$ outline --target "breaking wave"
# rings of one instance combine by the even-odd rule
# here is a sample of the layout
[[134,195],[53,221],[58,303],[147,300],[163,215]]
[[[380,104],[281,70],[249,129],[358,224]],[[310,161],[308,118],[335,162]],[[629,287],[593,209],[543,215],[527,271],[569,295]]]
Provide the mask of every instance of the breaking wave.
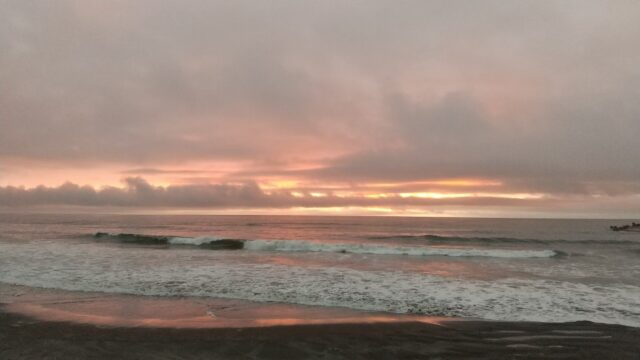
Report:
[[94,238],[115,240],[119,242],[146,245],[178,245],[195,246],[208,249],[217,250],[241,250],[244,246],[244,240],[238,239],[231,239],[205,236],[192,238],[188,237],[178,237],[123,233],[119,234],[112,234],[99,232],[94,234]]
[[371,236],[366,238],[372,240],[422,240],[431,243],[455,243],[453,244],[468,243],[499,244],[502,243],[508,244],[517,243],[542,244],[570,243],[581,244],[637,244],[639,241],[627,240],[565,240],[557,239],[553,240],[520,238],[500,237],[474,237],[452,236],[447,236],[427,234],[423,235],[404,235],[381,236]]
[[118,234],[96,233],[93,237],[100,238],[106,238],[126,243],[175,246],[188,246],[216,250],[238,250],[243,249],[251,251],[296,252],[313,252],[373,255],[435,256],[462,257],[526,258],[551,258],[567,255],[563,252],[549,249],[541,250],[486,249],[470,248],[450,248],[417,246],[400,246],[373,244],[319,242],[300,240],[255,240],[229,239],[209,236],[193,237],[178,237],[132,234]]
[[312,267],[226,262],[224,255],[195,259],[191,253],[158,251],[148,252],[141,248],[124,249],[81,244],[72,247],[50,241],[21,243],[0,243],[0,282],[29,286],[77,291],[94,291],[153,296],[197,296],[299,304],[321,306],[336,306],[362,310],[517,321],[573,321],[582,320],[640,326],[640,287],[612,282],[600,285],[576,283],[559,280],[505,278],[492,281],[445,277],[398,271],[365,271],[340,267]]
[[435,256],[470,257],[527,258],[547,258],[561,255],[561,253],[553,250],[509,250],[505,249],[441,248],[396,246],[351,243],[347,244],[343,243],[321,243],[297,240],[251,240],[245,242],[245,249],[257,251],[277,251],[300,252],[324,252],[378,255]]

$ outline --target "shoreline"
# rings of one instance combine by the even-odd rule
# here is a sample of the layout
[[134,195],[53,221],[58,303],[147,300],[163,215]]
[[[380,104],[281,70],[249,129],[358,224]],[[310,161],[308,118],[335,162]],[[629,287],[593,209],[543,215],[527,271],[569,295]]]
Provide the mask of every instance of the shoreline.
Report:
[[57,289],[36,288],[25,286],[0,283],[0,305],[4,305],[3,311],[45,322],[62,322],[92,325],[103,327],[133,327],[186,329],[227,328],[251,328],[296,325],[327,325],[331,324],[416,322],[421,323],[438,324],[444,321],[462,321],[466,319],[366,311],[335,307],[324,307],[295,304],[260,302],[245,300],[202,297],[163,297],[110,293],[70,291]]
[[449,359],[503,359],[522,358],[567,359],[638,359],[640,352],[640,329],[616,325],[607,325],[588,322],[552,323],[467,321],[446,322],[440,325],[415,322],[352,324],[297,325],[244,328],[191,328],[187,329],[142,327],[101,327],[96,325],[40,320],[9,313],[0,308],[0,358],[8,360],[53,358],[70,359],[302,359],[410,359],[418,358]]
[[[0,284],[0,358],[4,360],[53,358],[68,359],[369,359],[510,359],[514,358],[541,359],[640,359],[640,328],[594,323],[585,321],[558,323],[515,322],[425,317],[361,312],[346,309],[309,307],[297,305],[258,303],[230,300],[189,298],[161,299],[141,296],[94,293],[80,293]],[[201,315],[211,308],[217,308],[217,318]]]

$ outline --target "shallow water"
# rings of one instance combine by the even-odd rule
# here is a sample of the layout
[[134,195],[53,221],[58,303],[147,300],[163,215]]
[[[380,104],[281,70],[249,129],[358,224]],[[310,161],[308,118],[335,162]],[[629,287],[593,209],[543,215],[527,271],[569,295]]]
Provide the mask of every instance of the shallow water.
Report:
[[[36,287],[160,296],[196,296],[337,307],[388,312],[508,320],[558,321],[583,320],[640,326],[640,233],[611,232],[607,226],[631,221],[401,218],[253,216],[186,216],[1,214],[0,219],[0,282]],[[141,234],[165,237],[167,243],[151,244],[120,241],[117,236],[94,238],[95,232]],[[241,239],[243,250],[210,250],[201,246],[222,239]]]
[[61,290],[33,288],[0,283],[0,303],[3,311],[20,314],[43,321],[71,322],[113,327],[192,328],[247,328],[298,325],[320,325],[353,323],[364,324],[403,322],[416,322],[432,324],[439,324],[457,319],[453,318],[371,312],[365,312],[343,308],[324,307],[277,303],[261,303],[243,300],[224,299],[205,297],[158,297],[99,293],[93,292],[72,292]]

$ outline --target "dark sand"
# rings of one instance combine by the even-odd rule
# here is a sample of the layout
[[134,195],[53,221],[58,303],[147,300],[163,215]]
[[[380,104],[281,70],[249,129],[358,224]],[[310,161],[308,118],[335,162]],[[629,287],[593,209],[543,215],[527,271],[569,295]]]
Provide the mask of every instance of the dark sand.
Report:
[[80,293],[37,289],[0,284],[0,360],[27,359],[338,359],[640,359],[640,328],[598,324],[588,322],[556,323],[461,321],[439,318],[359,312],[345,309],[308,307],[282,304],[266,304],[219,299],[189,298],[161,298],[95,293]]
[[530,358],[569,359],[640,359],[640,329],[611,325],[604,325],[585,322],[555,324],[511,322],[485,322],[459,321],[437,325],[422,323],[403,323],[304,325],[230,329],[218,328],[196,328],[100,327],[96,325],[36,320],[19,315],[0,312],[0,360],[19,359],[526,359]]

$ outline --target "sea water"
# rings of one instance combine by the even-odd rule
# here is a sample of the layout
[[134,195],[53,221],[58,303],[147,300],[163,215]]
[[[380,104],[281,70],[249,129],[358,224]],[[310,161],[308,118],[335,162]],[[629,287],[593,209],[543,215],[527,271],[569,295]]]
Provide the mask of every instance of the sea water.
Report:
[[640,232],[612,232],[608,225],[622,225],[632,220],[470,219],[462,218],[336,217],[267,216],[110,215],[93,214],[0,214],[0,282],[42,288],[171,297],[188,296],[249,300],[261,302],[339,307],[362,310],[501,320],[549,321],[553,322],[582,320],[640,326]]

